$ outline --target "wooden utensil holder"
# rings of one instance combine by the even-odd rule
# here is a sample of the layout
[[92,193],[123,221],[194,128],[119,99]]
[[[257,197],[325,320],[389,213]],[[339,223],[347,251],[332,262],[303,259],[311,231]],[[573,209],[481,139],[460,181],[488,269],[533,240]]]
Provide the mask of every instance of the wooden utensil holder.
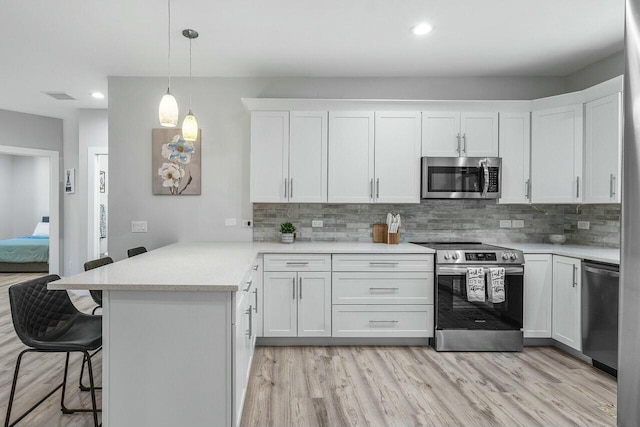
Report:
[[387,233],[387,243],[390,244],[399,244],[399,228],[397,233]]
[[376,243],[386,243],[387,241],[388,228],[387,224],[373,224],[373,242]]

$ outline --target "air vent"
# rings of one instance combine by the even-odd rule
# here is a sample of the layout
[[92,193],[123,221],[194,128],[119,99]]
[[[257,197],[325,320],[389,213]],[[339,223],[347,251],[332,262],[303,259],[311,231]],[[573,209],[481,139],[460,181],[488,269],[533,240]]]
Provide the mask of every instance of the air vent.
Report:
[[70,100],[74,100],[76,99],[72,97],[66,93],[62,92],[41,92],[57,100],[63,101]]

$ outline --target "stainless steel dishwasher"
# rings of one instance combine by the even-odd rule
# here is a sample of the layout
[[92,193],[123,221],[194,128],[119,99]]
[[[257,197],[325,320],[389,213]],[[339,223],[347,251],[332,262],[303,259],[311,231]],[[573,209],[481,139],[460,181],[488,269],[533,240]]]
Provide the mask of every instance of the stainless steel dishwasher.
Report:
[[614,375],[617,371],[618,361],[618,317],[619,295],[619,266],[585,261],[582,265],[582,343],[583,353],[592,359],[593,365]]

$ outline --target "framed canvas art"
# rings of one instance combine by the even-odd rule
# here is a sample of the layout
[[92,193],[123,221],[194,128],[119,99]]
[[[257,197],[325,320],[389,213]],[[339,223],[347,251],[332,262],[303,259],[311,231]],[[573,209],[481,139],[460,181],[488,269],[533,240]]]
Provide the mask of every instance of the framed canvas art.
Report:
[[198,132],[198,140],[191,142],[185,141],[180,128],[161,128],[152,130],[152,189],[154,195],[201,195],[201,131]]
[[75,169],[74,168],[65,170],[64,179],[64,192],[67,194],[74,194],[75,192]]

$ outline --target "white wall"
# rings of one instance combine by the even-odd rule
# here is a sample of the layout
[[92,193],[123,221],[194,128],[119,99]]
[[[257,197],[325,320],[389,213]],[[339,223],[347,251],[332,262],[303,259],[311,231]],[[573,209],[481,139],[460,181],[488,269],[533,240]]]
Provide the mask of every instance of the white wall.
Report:
[[618,76],[624,74],[625,63],[624,52],[620,51],[586,67],[566,77],[566,86],[567,92],[579,91]]
[[[193,110],[202,129],[202,196],[153,196],[151,189],[151,130],[159,127],[157,116],[158,103],[165,90],[166,79],[160,78],[127,78],[111,77],[109,81],[109,186],[109,254],[115,259],[125,258],[127,248],[143,245],[150,249],[178,241],[209,240],[252,240],[251,229],[224,226],[224,218],[252,218],[252,208],[249,202],[249,134],[250,116],[242,107],[240,97],[353,98],[432,99],[529,99],[563,93],[565,86],[564,78],[245,78],[195,78],[193,84]],[[181,109],[181,121],[188,107],[188,79],[174,78],[171,84]],[[131,220],[147,220],[149,232],[145,234],[131,234],[130,227]]]
[[32,234],[37,223],[41,221],[43,216],[49,216],[49,159],[45,158],[25,156],[0,155],[0,177],[2,184],[0,188],[0,198],[2,202],[0,209],[0,239],[13,238]]

